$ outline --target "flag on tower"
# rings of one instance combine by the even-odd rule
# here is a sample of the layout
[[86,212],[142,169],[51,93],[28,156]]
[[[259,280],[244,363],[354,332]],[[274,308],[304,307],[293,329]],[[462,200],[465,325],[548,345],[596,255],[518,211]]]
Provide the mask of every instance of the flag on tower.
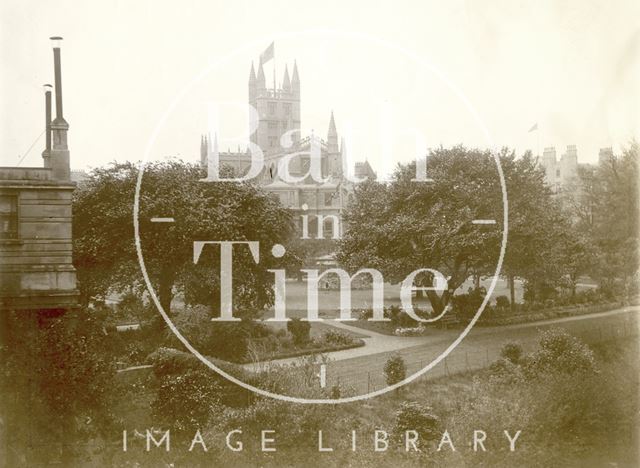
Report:
[[270,60],[274,58],[274,42],[272,42],[264,51],[260,56],[260,60],[262,64],[266,63]]
[[530,132],[538,130],[538,124],[537,122],[529,129],[528,133],[530,133]]

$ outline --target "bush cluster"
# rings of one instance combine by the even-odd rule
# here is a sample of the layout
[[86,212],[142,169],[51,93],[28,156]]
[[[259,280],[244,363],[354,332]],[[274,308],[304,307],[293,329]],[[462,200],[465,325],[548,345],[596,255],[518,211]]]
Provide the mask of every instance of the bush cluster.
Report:
[[168,428],[180,430],[194,430],[207,424],[220,405],[221,387],[208,370],[196,369],[189,369],[184,373],[176,375],[167,375],[162,379],[151,407],[153,417]]
[[395,413],[393,428],[393,434],[396,440],[402,440],[405,435],[406,431],[414,430],[418,432],[419,436],[419,441],[426,441],[433,440],[440,437],[440,432],[441,422],[439,417],[434,414],[432,408],[415,401],[408,401],[402,403]]
[[310,341],[310,332],[311,326],[308,321],[303,321],[299,318],[292,318],[287,324],[287,329],[292,336],[295,345],[302,345]]
[[501,377],[512,377],[514,373],[521,375],[528,379],[537,379],[544,375],[557,374],[572,375],[578,373],[593,373],[597,371],[594,353],[587,345],[577,338],[569,334],[564,329],[549,329],[540,333],[538,350],[525,355],[521,346],[517,343],[508,343],[503,346],[500,353],[501,358],[490,366],[490,374]]
[[401,356],[396,354],[390,357],[386,362],[384,366],[384,372],[387,384],[389,385],[393,385],[400,382],[406,378],[406,365],[404,360]]
[[323,332],[323,340],[326,344],[340,346],[348,345],[354,343],[354,339],[352,335],[336,330],[330,329]]

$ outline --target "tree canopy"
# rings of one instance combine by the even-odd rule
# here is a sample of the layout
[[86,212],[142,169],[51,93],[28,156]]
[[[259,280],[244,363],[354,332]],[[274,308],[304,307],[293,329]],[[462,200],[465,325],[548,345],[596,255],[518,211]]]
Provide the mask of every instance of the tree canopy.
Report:
[[[415,182],[415,163],[399,165],[389,183],[367,181],[356,188],[354,200],[345,214],[346,234],[340,244],[339,261],[349,269],[378,268],[391,282],[398,282],[411,272],[420,268],[433,268],[448,278],[448,290],[439,296],[434,290],[427,293],[434,312],[440,313],[463,282],[472,275],[491,275],[495,272],[502,238],[503,214],[502,192],[494,157],[489,150],[467,149],[461,145],[449,149],[441,148],[431,150],[427,160],[428,176],[433,182]],[[510,276],[532,277],[546,275],[550,260],[547,254],[557,233],[561,214],[543,181],[543,174],[530,154],[517,159],[514,152],[504,148],[499,154],[507,188],[509,207],[509,235],[503,269]],[[471,223],[477,219],[493,219],[496,225],[480,225]],[[429,285],[432,278],[425,274],[423,285]]]
[[[298,261],[290,252],[278,260],[268,253],[275,243],[286,245],[294,230],[290,212],[282,207],[277,200],[250,184],[201,182],[205,174],[198,166],[178,161],[150,163],[145,166],[140,190],[139,221],[141,244],[147,271],[163,306],[168,312],[175,291],[183,292],[186,302],[204,304],[215,307],[219,304],[220,249],[215,246],[207,247],[197,265],[193,263],[193,241],[260,241],[260,261],[257,265],[246,246],[234,248],[233,257],[234,305],[239,308],[257,310],[273,301],[273,275],[266,270]],[[135,251],[133,221],[133,204],[139,168],[132,163],[114,164],[108,167],[95,169],[74,194],[74,257],[80,288],[85,300],[96,297],[103,297],[110,292],[142,287],[142,276]],[[154,217],[174,218],[173,223],[155,223],[150,220]]]
[[571,191],[566,195],[566,203],[575,225],[592,248],[590,267],[587,272],[607,290],[613,291],[618,280],[627,288],[631,286],[631,278],[637,273],[639,266],[640,229],[639,216],[638,160],[640,151],[640,145],[634,140],[619,154],[613,154],[600,160],[597,166],[580,168],[577,179]]

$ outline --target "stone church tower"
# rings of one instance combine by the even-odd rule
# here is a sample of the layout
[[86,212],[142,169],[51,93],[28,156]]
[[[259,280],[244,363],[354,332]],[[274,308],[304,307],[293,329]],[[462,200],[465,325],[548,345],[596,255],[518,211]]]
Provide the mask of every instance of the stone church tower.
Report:
[[[249,77],[248,88],[249,104],[257,111],[257,115],[250,120],[251,141],[259,146],[266,154],[278,152],[280,148],[280,137],[289,130],[301,128],[300,107],[300,82],[296,63],[294,62],[292,79],[289,75],[288,69],[286,66],[281,88],[267,88],[262,62],[259,64],[257,77],[252,63]],[[300,133],[296,132],[293,136],[294,143],[300,140]],[[253,128],[257,129],[251,134]]]
[[[330,116],[326,140],[316,135],[301,135],[301,115],[300,80],[297,65],[294,61],[292,76],[286,67],[281,87],[267,85],[262,63],[258,65],[257,73],[252,62],[248,82],[248,101],[255,111],[249,121],[250,141],[262,150],[264,158],[263,170],[256,180],[265,191],[277,196],[283,206],[295,212],[299,229],[305,239],[338,239],[343,233],[341,223],[343,211],[353,191],[353,183],[345,177],[346,146],[344,140],[340,142],[333,111]],[[209,157],[217,157],[220,165],[231,168],[237,177],[247,173],[251,164],[251,154],[249,149],[233,151],[219,151],[217,135],[201,136],[200,149],[200,159],[202,167],[207,167]],[[309,171],[312,148],[319,151],[322,178],[326,180],[320,183],[308,177],[294,184],[284,182],[279,176],[279,160],[287,156],[292,156],[288,166],[290,176],[303,177]],[[367,161],[355,163],[355,176],[375,179],[376,175]],[[283,148],[280,139],[287,131],[297,130],[291,134],[292,144],[290,148]],[[308,220],[308,224],[302,225],[302,219]]]

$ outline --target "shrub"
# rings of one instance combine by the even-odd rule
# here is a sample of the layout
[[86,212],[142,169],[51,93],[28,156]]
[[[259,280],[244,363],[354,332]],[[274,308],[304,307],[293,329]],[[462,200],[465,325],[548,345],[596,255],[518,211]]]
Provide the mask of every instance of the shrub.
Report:
[[162,378],[169,375],[182,374],[190,370],[202,365],[195,356],[190,353],[183,352],[172,348],[161,347],[146,357],[146,362],[153,365],[153,371],[157,378]]
[[406,366],[404,361],[401,356],[396,354],[390,357],[385,364],[384,368],[384,372],[386,379],[387,385],[392,385],[402,381],[406,378]]
[[[357,314],[359,320],[368,320],[373,317],[373,313],[372,309],[361,309]],[[387,315],[385,312],[385,317],[387,317]]]
[[58,316],[48,311],[3,311],[3,325],[0,343],[0,410],[2,421],[3,448],[0,452],[0,466],[31,466],[47,464],[51,458],[62,466],[72,466],[71,458],[76,455],[89,456],[88,442],[116,430],[118,423],[113,408],[122,397],[123,388],[114,383],[115,373],[114,359],[103,351],[109,346],[110,337],[105,335],[102,321],[90,312],[81,309],[69,311]]
[[[182,335],[201,353],[205,355],[234,362],[243,362],[246,358],[250,339],[264,338],[275,333],[268,326],[250,319],[249,317],[245,318],[238,322],[212,322],[210,313],[202,306],[193,306],[178,312],[173,322]],[[169,329],[166,335],[166,342],[171,347],[181,346],[177,339]]]
[[522,346],[520,344],[513,342],[509,343],[506,343],[502,348],[500,352],[500,356],[514,364],[518,364],[522,358],[523,352]]
[[126,345],[126,349],[125,353],[128,361],[130,365],[138,365],[143,363],[145,358],[145,351],[143,346],[139,343],[129,343]]
[[520,366],[503,357],[492,363],[488,371],[489,379],[493,382],[499,384],[513,384],[522,380],[523,374]]
[[[393,327],[406,328],[417,327],[421,323],[407,315],[399,305],[392,305],[384,309],[384,317],[391,319],[390,323]],[[416,307],[415,311],[418,316],[425,317],[429,317],[431,313],[430,311],[423,311]]]
[[393,430],[393,434],[396,439],[402,439],[407,431],[414,430],[419,434],[419,440],[436,440],[439,436],[440,419],[433,413],[431,408],[414,401],[403,402],[395,413]]
[[214,411],[220,404],[219,396],[221,392],[221,388],[215,380],[211,378],[211,373],[203,370],[190,370],[182,375],[171,375],[164,377],[151,407],[154,418],[173,429],[184,430],[192,430],[203,426],[208,423]]
[[330,329],[325,331],[323,335],[323,341],[328,344],[341,346],[350,344],[354,341],[352,336],[346,333],[339,331]]
[[292,318],[287,324],[287,329],[291,334],[293,338],[294,344],[299,345],[307,343],[310,339],[310,329],[311,327],[309,321],[303,321],[298,318]]
[[118,314],[122,317],[129,320],[134,319],[141,320],[149,316],[148,311],[139,295],[129,291],[122,296],[116,307]]
[[507,296],[502,295],[497,297],[496,298],[496,307],[500,309],[504,309],[509,308],[510,304],[510,302]]
[[560,329],[552,329],[542,332],[539,342],[540,349],[529,355],[524,361],[525,372],[530,377],[535,377],[545,373],[556,372],[568,374],[572,374],[578,372],[592,372],[596,370],[595,358],[593,353],[589,347],[577,338]]
[[452,298],[452,311],[458,319],[462,321],[467,320],[474,316],[477,312],[483,301],[487,291],[484,288],[474,289],[469,288],[469,293],[457,295]]

